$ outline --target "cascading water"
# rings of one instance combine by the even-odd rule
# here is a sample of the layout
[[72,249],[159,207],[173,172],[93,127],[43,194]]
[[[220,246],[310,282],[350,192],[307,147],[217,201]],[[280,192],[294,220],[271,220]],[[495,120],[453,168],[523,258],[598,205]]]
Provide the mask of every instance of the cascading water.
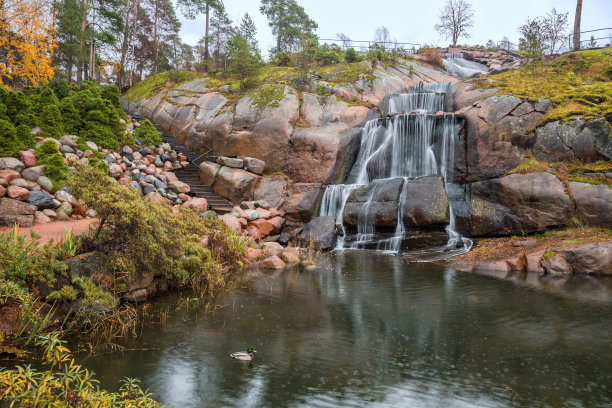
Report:
[[[319,216],[335,216],[338,223],[343,227],[343,212],[351,192],[357,188],[379,180],[394,178],[404,178],[397,209],[397,223],[393,237],[379,241],[377,247],[381,250],[396,252],[400,250],[406,230],[403,220],[404,216],[402,203],[407,199],[406,181],[412,178],[433,175],[441,173],[445,181],[450,180],[449,175],[452,170],[455,130],[455,122],[453,114],[433,115],[443,110],[449,83],[422,83],[411,89],[410,94],[390,95],[382,111],[387,117],[369,121],[363,129],[359,154],[350,176],[351,184],[329,186],[324,193]],[[376,232],[375,223],[376,214],[372,210],[372,201],[380,184],[376,184],[369,193],[367,200],[360,208],[357,219],[357,235],[353,241],[347,243],[344,237],[340,238],[337,249],[350,248],[361,248],[365,244],[374,240]],[[471,242],[454,232],[454,214],[451,207],[451,224],[447,229],[449,236],[448,247],[456,247],[460,244],[469,249]],[[441,134],[440,163],[439,167],[434,150],[434,133],[441,120],[443,128]]]
[[463,53],[443,53],[443,64],[448,73],[453,73],[463,78],[471,77],[471,76],[488,72],[487,66],[471,60],[467,59]]

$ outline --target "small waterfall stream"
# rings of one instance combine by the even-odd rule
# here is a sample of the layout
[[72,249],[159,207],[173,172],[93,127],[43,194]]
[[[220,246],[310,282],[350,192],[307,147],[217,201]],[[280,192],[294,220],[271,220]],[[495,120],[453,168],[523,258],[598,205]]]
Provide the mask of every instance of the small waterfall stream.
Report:
[[[319,216],[334,216],[343,229],[343,213],[349,196],[354,190],[378,180],[404,178],[397,206],[397,223],[394,234],[391,238],[381,239],[377,244],[377,250],[399,252],[406,233],[404,222],[404,203],[407,198],[407,181],[413,178],[441,174],[446,183],[451,181],[454,158],[454,139],[457,135],[454,114],[445,113],[441,114],[450,83],[421,83],[411,89],[410,93],[391,95],[383,106],[383,113],[386,117],[372,120],[367,123],[362,131],[360,151],[349,178],[350,184],[328,186],[324,194],[320,209]],[[357,233],[354,240],[347,242],[344,236],[340,237],[336,249],[353,248],[361,248],[367,243],[371,243],[376,237],[376,212],[372,210],[374,198],[385,183],[381,182],[373,185],[365,202],[359,210],[357,221]],[[471,248],[471,241],[455,232],[454,214],[451,205],[449,209],[451,222],[447,229],[449,236],[447,249],[461,247],[464,252]],[[436,132],[441,135],[439,160],[434,152],[434,136]]]

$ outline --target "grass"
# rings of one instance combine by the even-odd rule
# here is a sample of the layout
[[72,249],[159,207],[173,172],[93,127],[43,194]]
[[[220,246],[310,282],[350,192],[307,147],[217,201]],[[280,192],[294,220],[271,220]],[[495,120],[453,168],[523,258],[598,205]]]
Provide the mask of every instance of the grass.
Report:
[[362,62],[350,63],[345,62],[332,65],[319,67],[315,69],[315,73],[321,76],[323,80],[333,85],[340,84],[351,84],[355,85],[360,79],[365,79],[371,81],[376,78],[370,66],[369,62],[363,60]]
[[548,172],[554,174],[561,180],[565,182],[570,181],[585,183],[595,185],[606,185],[612,188],[612,179],[606,178],[605,173],[612,172],[612,160],[606,161],[600,161],[592,163],[568,162],[540,162],[534,158],[530,158],[513,169],[506,174],[525,174],[537,172]]
[[129,89],[124,96],[124,98],[130,101],[136,101],[149,98],[151,96],[165,89],[170,89],[182,83],[190,81],[202,76],[194,72],[183,70],[175,70],[161,73],[152,76],[136,84]]
[[551,163],[546,163],[540,162],[534,158],[527,161],[522,163],[515,168],[508,172],[507,174],[524,174],[536,172],[548,172],[550,169]]
[[477,81],[476,86],[482,88],[492,88],[499,89],[500,93],[529,98],[532,103],[541,98],[548,98],[555,104],[555,108],[547,113],[541,120],[540,125],[557,120],[567,121],[579,117],[586,119],[592,119],[604,117],[608,122],[612,122],[612,48],[582,51],[565,54],[551,61],[526,65],[516,70],[512,70],[488,77],[486,81]]

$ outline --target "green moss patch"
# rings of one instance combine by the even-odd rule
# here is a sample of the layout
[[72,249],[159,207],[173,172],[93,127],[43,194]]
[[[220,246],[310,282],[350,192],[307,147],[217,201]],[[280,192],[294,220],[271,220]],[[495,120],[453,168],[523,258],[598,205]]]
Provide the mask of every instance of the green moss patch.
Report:
[[285,86],[283,85],[264,85],[250,95],[249,97],[253,105],[257,106],[260,109],[264,109],[268,107],[276,108],[280,106],[280,102],[284,98],[285,92],[284,94]]
[[130,101],[136,101],[148,98],[164,89],[167,85],[172,88],[178,85],[198,78],[200,75],[194,72],[183,70],[173,70],[154,75],[136,84],[125,93],[124,98]]

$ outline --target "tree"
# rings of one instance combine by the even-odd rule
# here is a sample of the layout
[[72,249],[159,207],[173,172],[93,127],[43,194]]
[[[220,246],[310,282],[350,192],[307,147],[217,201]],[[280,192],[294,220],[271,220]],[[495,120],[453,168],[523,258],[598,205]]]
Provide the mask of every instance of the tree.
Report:
[[543,58],[543,51],[546,47],[546,26],[543,18],[534,18],[533,20],[528,17],[526,23],[518,29],[522,36],[519,40],[519,49],[526,58],[537,60]]
[[568,17],[568,13],[558,13],[554,7],[543,19],[544,27],[546,38],[546,45],[550,54],[554,54],[558,52],[563,45],[566,34]]
[[486,44],[485,46],[487,50],[493,50],[497,48],[495,42],[491,39],[489,39]]
[[574,25],[573,40],[573,44],[575,52],[576,51],[580,50],[580,34],[581,20],[582,4],[582,0],[577,0],[577,4],[576,9]]
[[56,66],[65,68],[65,78],[72,82],[73,78],[73,70],[83,58],[80,54],[81,50],[79,45],[82,37],[81,24],[81,0],[60,0],[57,6],[56,22],[57,32],[56,38],[58,46],[54,56],[54,61]]
[[387,45],[391,40],[391,38],[390,33],[388,28],[384,26],[381,26],[376,29],[374,37],[374,43],[381,45],[382,47],[386,47]]
[[447,0],[444,9],[440,11],[439,22],[434,28],[439,33],[446,38],[452,40],[452,45],[456,46],[459,38],[464,37],[469,38],[470,34],[466,31],[475,24],[473,20],[474,14],[471,5],[464,0]]
[[204,57],[207,61],[210,57],[208,43],[209,45],[210,18],[211,8],[215,9],[220,7],[221,1],[219,0],[178,0],[178,4],[182,7],[184,13],[187,18],[194,19],[199,14],[204,13],[206,17],[205,33],[204,40]]
[[342,40],[342,45],[344,49],[348,49],[352,47],[352,41],[348,36],[343,33],[340,33],[336,34],[336,36],[341,42]]
[[511,43],[508,37],[506,36],[505,35],[500,43],[500,47],[503,49],[507,50],[511,50]]
[[267,17],[269,25],[277,39],[276,52],[286,51],[290,51],[292,46],[299,40],[302,35],[312,36],[314,31],[318,26],[316,22],[310,18],[302,7],[297,4],[295,0],[262,0],[260,10]]
[[48,82],[53,77],[52,59],[56,44],[54,34],[52,4],[50,0],[2,0],[0,4],[0,86],[5,85],[10,82],[14,85],[30,84],[35,85]]
[[232,36],[233,32],[232,21],[227,14],[223,3],[220,3],[220,6],[214,10],[211,20],[211,36],[214,46],[213,57],[216,62],[217,69],[221,66],[222,54],[223,49]]
[[303,34],[301,37],[299,46],[300,50],[297,55],[296,60],[296,64],[298,68],[300,81],[303,85],[307,83],[307,77],[310,70],[314,64],[315,56],[317,52],[318,46],[317,41],[314,37]]
[[250,48],[254,50],[259,50],[259,46],[258,42],[256,38],[257,34],[257,29],[254,23],[248,13],[245,13],[241,22],[239,29],[249,44]]
[[598,43],[597,42],[594,35],[591,35],[588,46],[588,48],[592,49],[597,48]]
[[244,81],[246,77],[253,75],[258,71],[261,66],[261,58],[258,53],[251,48],[247,40],[242,33],[239,31],[234,33],[227,46],[228,52],[228,62],[230,71],[240,77],[240,91],[242,92],[244,88]]

